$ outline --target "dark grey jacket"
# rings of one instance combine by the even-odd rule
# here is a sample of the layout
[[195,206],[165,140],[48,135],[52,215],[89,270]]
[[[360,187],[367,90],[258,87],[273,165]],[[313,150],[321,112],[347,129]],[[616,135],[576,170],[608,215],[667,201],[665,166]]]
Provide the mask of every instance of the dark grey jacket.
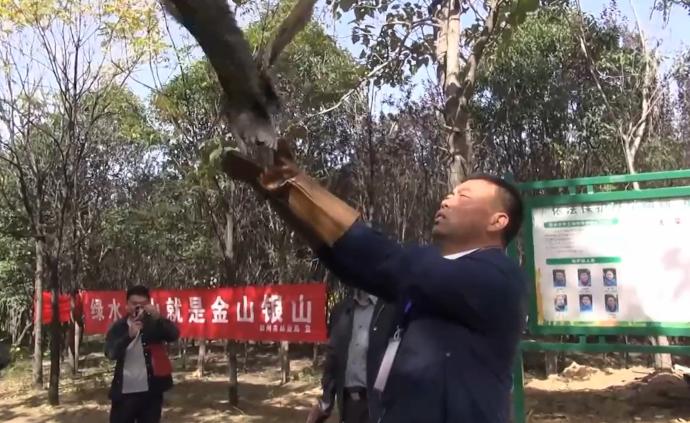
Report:
[[[331,405],[331,410],[336,401],[341,417],[343,412],[343,401],[344,381],[352,330],[354,311],[354,299],[350,298],[337,303],[331,313],[328,326],[329,338],[326,348],[326,355],[322,380],[323,396],[321,400]],[[375,305],[369,330],[369,344],[367,352],[367,395],[370,417],[370,421],[376,422],[381,412],[380,398],[373,390],[373,386],[379,366],[388,342],[394,331],[394,324],[397,314],[393,305],[380,300]]]
[[[147,317],[141,333],[148,378],[149,392],[164,392],[171,388],[173,384],[170,363],[166,356],[161,358],[164,343],[175,342],[179,336],[179,329],[169,320],[162,317],[156,320]],[[109,395],[111,399],[118,399],[122,394],[122,378],[126,348],[133,339],[129,335],[129,329],[126,316],[112,324],[106,335],[105,352],[106,357],[116,361],[115,369]]]

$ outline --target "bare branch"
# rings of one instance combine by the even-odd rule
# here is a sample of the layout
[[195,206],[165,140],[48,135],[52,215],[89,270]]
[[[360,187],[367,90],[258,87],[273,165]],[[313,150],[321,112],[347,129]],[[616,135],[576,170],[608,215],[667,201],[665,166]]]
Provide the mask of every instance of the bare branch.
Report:
[[[614,110],[603,88],[593,59],[589,53],[586,44],[585,29],[585,25],[582,8],[581,9],[580,0],[576,0],[578,8],[578,12],[580,24],[579,26],[580,32],[579,36],[580,46],[587,63],[587,68],[595,83],[598,91],[606,107],[606,114],[613,119],[612,120],[616,121],[613,111]],[[616,131],[621,139],[621,143],[625,143],[626,136],[620,123],[616,122]]]
[[381,72],[393,62],[398,58],[395,57],[377,66],[370,71],[365,77],[361,78],[357,85],[348,91],[335,103],[329,107],[323,109],[316,113],[309,115],[300,122],[300,124],[303,124],[315,117],[331,112],[337,109],[363,85],[363,83],[369,80],[373,77]]

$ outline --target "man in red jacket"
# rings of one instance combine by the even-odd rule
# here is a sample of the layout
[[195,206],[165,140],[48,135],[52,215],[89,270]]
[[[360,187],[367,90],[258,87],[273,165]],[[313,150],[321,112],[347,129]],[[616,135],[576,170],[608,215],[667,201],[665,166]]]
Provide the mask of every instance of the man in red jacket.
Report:
[[108,358],[116,361],[115,370],[110,391],[111,403],[110,423],[155,423],[160,422],[162,410],[163,393],[172,387],[172,367],[167,355],[164,344],[176,341],[179,336],[179,330],[172,322],[161,316],[157,309],[151,305],[149,290],[143,286],[135,286],[127,290],[127,315],[113,324],[106,335],[105,353]]

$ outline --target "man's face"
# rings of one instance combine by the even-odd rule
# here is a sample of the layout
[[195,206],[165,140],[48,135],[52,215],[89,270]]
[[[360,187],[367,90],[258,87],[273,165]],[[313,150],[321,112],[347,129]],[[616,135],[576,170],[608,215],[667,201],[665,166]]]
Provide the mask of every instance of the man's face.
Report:
[[557,272],[556,271],[555,276],[556,281],[561,282],[562,282],[565,280],[565,276],[563,272]]
[[608,270],[605,275],[607,280],[612,280],[614,279],[614,275],[612,271]]
[[465,241],[481,237],[487,232],[499,233],[508,223],[508,216],[503,209],[499,196],[499,187],[487,181],[481,180],[469,180],[459,185],[442,201],[441,206],[435,216],[432,232],[434,239]]
[[582,283],[587,283],[589,279],[589,275],[585,272],[581,272],[583,273],[580,273],[580,279]]
[[584,296],[581,301],[582,305],[586,306],[590,306],[591,305],[591,301],[589,297],[588,296]]
[[607,300],[607,304],[610,309],[615,309],[616,303],[616,301],[614,297],[608,297]]
[[131,316],[135,316],[136,312],[136,308],[139,307],[143,308],[145,305],[149,304],[150,300],[147,297],[139,295],[131,295],[127,300],[127,311]]
[[565,305],[565,298],[562,296],[560,295],[556,297],[556,305],[559,307],[561,307]]
[[355,289],[354,294],[355,299],[362,304],[366,304],[368,300],[368,293],[364,291],[359,289]]

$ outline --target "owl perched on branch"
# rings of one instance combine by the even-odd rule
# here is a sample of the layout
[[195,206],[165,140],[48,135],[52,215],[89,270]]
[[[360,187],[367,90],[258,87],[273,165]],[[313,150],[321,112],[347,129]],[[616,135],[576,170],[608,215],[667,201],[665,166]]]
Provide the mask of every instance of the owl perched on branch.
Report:
[[232,133],[236,139],[242,152],[246,153],[257,147],[261,163],[271,159],[265,156],[277,147],[277,136],[272,117],[279,109],[279,99],[264,68],[260,69],[253,57],[250,47],[236,21],[234,15],[225,0],[163,0],[164,8],[195,37],[214,69],[225,95],[225,110]]

